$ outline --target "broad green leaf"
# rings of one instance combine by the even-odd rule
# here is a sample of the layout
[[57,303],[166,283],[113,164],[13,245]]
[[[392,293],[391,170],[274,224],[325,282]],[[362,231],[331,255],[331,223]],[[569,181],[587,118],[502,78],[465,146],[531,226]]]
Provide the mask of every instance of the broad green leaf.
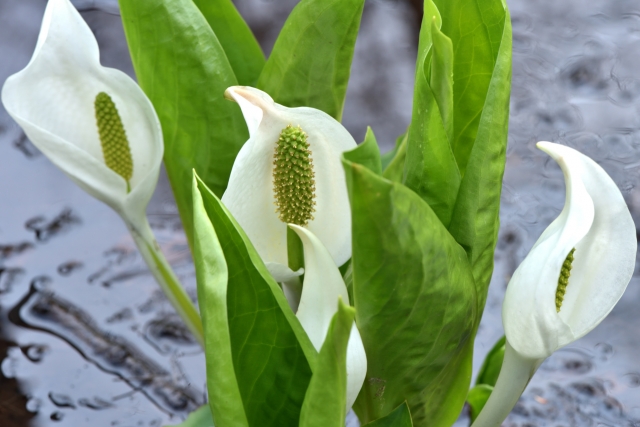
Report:
[[119,0],[120,9],[129,48],[139,84],[152,102],[161,122],[164,136],[164,159],[166,168],[187,237],[192,243],[192,202],[191,198],[192,170],[196,170],[206,184],[219,196],[224,192],[235,157],[241,146],[248,138],[248,132],[243,118],[237,105],[224,99],[223,94],[226,88],[238,83],[223,49],[208,23],[192,0]]
[[405,139],[406,133],[405,133],[397,137],[395,143],[394,148],[381,156],[381,160],[382,166],[383,171],[386,170],[389,165],[396,156],[400,147]]
[[404,402],[388,415],[384,417],[371,422],[362,427],[413,427],[413,425],[409,408],[406,402]]
[[461,175],[465,175],[468,161],[479,131],[480,120],[488,96],[489,88],[503,37],[506,13],[501,0],[434,0],[442,17],[442,32],[451,39],[454,49],[453,73],[454,79],[454,136],[452,145]]
[[[453,95],[453,46],[451,40],[440,31],[435,18],[431,20],[432,51],[430,69],[428,74],[431,88],[439,110],[449,143],[453,140],[453,116],[454,112]],[[424,67],[428,66],[425,62]],[[424,73],[427,74],[426,68]]]
[[353,54],[363,8],[365,0],[302,0],[293,10],[286,22],[277,40],[258,81],[258,88],[268,93],[276,102],[289,107],[307,106],[320,109],[340,121],[342,115]]
[[467,398],[470,408],[470,413],[471,423],[473,423],[485,405],[490,396],[492,392],[494,387],[490,385],[485,384],[481,384],[474,387],[469,391]]
[[476,385],[487,384],[485,385],[495,386],[501,369],[505,351],[506,337],[502,336],[496,343],[486,356],[477,378]]
[[251,427],[264,427],[297,426],[305,393],[309,383],[317,354],[306,334],[287,303],[283,293],[269,273],[246,235],[214,193],[210,191],[199,178],[197,185],[203,200],[203,206],[218,238],[228,268],[227,311],[234,369],[248,422]]
[[205,333],[205,352],[207,372],[207,387],[210,407],[209,418],[213,417],[218,425],[232,425],[240,427],[249,427],[234,368],[227,310],[227,296],[228,270],[223,251],[212,224],[204,207],[202,197],[198,188],[198,183],[194,177],[193,181],[194,223],[194,235],[193,242],[199,304]]
[[435,379],[424,399],[428,408],[436,404],[439,408],[437,412],[429,419],[428,426],[438,426],[447,427],[452,425],[458,417],[463,408],[471,381],[472,373],[473,351],[473,339],[470,338],[466,340],[463,348],[458,351],[448,362]]
[[386,179],[397,182],[402,182],[404,178],[404,174],[407,149],[407,133],[399,137],[396,143],[395,155],[384,168],[383,175]]
[[355,315],[355,310],[347,305],[340,299],[338,303],[338,310],[332,320],[324,342],[318,356],[315,370],[305,396],[300,418],[300,427],[344,427],[346,414],[346,395],[347,383],[346,360],[347,346]]
[[[420,37],[414,92],[412,119],[408,131],[407,150],[404,174],[404,183],[423,198],[433,210],[444,225],[449,226],[460,182],[460,175],[435,94],[430,86],[429,75],[438,83],[439,93],[443,107],[452,108],[447,97],[446,78],[447,70],[439,70],[434,74],[429,65],[433,56],[431,28],[439,26],[439,14],[430,0],[425,0],[425,11]],[[440,34],[436,36],[439,45],[436,63],[442,58],[446,58],[448,45],[444,35]]]
[[[460,187],[449,230],[456,240],[466,251],[472,266],[478,297],[477,324],[484,308],[489,284],[493,270],[493,260],[499,227],[499,210],[501,189],[505,163],[508,128],[511,70],[511,25],[508,10],[504,9],[505,13],[502,39],[498,56],[479,124],[475,143],[471,152],[466,173]],[[497,3],[501,5],[500,0],[485,3]]]
[[183,422],[177,425],[169,426],[165,427],[214,427],[211,411],[208,405],[204,405],[195,411],[189,414],[188,418]]
[[265,63],[265,58],[260,46],[252,32],[233,4],[231,0],[193,0],[202,13],[217,37],[225,52],[231,66],[240,85],[255,86],[258,78]]
[[[468,368],[468,343],[473,333],[476,303],[475,288],[466,253],[453,239],[429,206],[416,194],[401,184],[386,180],[360,165],[344,161],[352,211],[353,241],[353,290],[357,321],[367,354],[368,366],[367,378],[354,409],[364,423],[385,416],[406,400],[409,405],[415,426],[448,427],[456,419],[446,416],[450,407],[462,407],[470,380],[470,374],[461,379],[455,374]],[[463,393],[454,394],[456,401],[442,391],[454,386],[454,380],[462,383]]]
[[344,158],[351,162],[360,164],[366,167],[376,174],[380,175],[382,172],[380,153],[376,138],[371,128],[368,126],[364,141],[355,148],[344,153]]

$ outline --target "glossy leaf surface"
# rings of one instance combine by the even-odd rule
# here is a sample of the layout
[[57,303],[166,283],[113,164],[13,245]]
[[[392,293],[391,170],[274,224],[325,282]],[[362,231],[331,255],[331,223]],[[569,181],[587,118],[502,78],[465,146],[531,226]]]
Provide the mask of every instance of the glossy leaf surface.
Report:
[[406,134],[402,134],[396,138],[394,148],[384,154],[381,155],[382,170],[385,171],[389,165],[396,156],[400,147],[401,146]]
[[226,88],[237,84],[237,80],[222,47],[205,18],[192,0],[120,0],[119,4],[127,40],[138,82],[151,101],[161,122],[165,143],[164,159],[167,172],[176,200],[185,231],[190,242],[192,238],[192,204],[191,197],[192,169],[196,170],[206,184],[219,196],[224,192],[233,162],[241,146],[248,139],[248,132],[238,106],[223,99],[223,93]]
[[[392,157],[383,158],[383,176],[387,179],[397,182],[402,182],[404,178],[404,174],[407,152],[407,133],[397,138],[395,149],[394,148]],[[385,167],[385,162],[388,158],[388,162]]]
[[[500,48],[481,116],[479,122],[476,138],[470,156],[464,177],[461,183],[449,230],[458,243],[465,249],[471,262],[478,295],[478,317],[482,314],[493,269],[493,259],[499,226],[499,214],[500,198],[505,162],[508,126],[511,72],[511,57],[512,37],[509,13],[505,7],[504,24]],[[488,3],[495,3],[502,4],[500,0],[494,0]]]
[[367,424],[362,427],[413,427],[413,425],[409,408],[406,402],[404,402],[397,408],[392,412],[386,416],[382,418],[378,419]]
[[371,128],[368,126],[364,141],[354,149],[343,153],[344,158],[351,162],[360,164],[366,167],[376,174],[380,175],[382,172],[381,158],[379,149],[376,138]]
[[481,384],[474,387],[470,390],[467,398],[470,408],[470,414],[471,422],[475,421],[475,420],[484,407],[492,392],[494,387],[490,385],[485,384]]
[[259,76],[265,63],[265,58],[261,48],[251,30],[237,10],[231,0],[193,0],[204,16],[221,44],[237,79],[239,85],[255,86]]
[[485,357],[483,364],[480,369],[476,382],[476,385],[487,384],[485,385],[495,386],[501,369],[504,357],[505,351],[506,337],[504,336],[499,339]]
[[235,372],[233,359],[227,307],[227,287],[229,275],[223,251],[213,226],[204,207],[202,196],[198,188],[198,183],[194,177],[193,186],[194,214],[194,260],[198,289],[198,299],[205,335],[205,358],[207,370],[207,387],[210,411],[198,410],[203,413],[202,417],[193,414],[194,419],[207,419],[204,413],[209,412],[209,419],[215,418],[217,425],[232,425],[240,427],[249,425],[246,416]]
[[300,412],[317,354],[299,322],[289,307],[282,291],[270,275],[247,237],[219,200],[199,179],[196,186],[202,197],[204,209],[216,233],[228,268],[227,311],[233,365],[249,426],[296,426],[299,419]]
[[290,107],[306,106],[320,109],[340,121],[342,115],[353,54],[363,8],[365,0],[302,0],[294,9],[283,27],[258,81],[258,87],[271,95],[277,103]]
[[464,175],[470,155],[478,134],[483,110],[488,101],[491,83],[494,73],[494,68],[499,56],[499,51],[503,45],[503,31],[508,18],[505,7],[501,0],[480,1],[476,0],[434,0],[442,18],[442,31],[452,42],[454,48],[453,67],[453,99],[455,107],[452,146],[461,174]]
[[[448,125],[451,129],[453,106],[451,102],[447,64],[442,63],[443,59],[451,56],[451,43],[444,34],[437,33],[440,22],[439,13],[431,1],[427,0],[425,4],[425,13],[421,30],[416,71],[416,77],[412,118],[408,131],[407,150],[403,182],[422,197],[430,206],[444,225],[448,227],[455,203],[461,178],[437,99],[446,110],[444,115],[449,117]],[[438,52],[434,61],[435,73],[431,64],[433,51]],[[437,98],[431,86],[431,80],[436,84]],[[431,31],[437,32],[434,38]],[[439,47],[434,49],[434,43]]]
[[[353,291],[357,322],[364,343],[368,361],[367,379],[354,408],[364,423],[386,415],[407,399],[416,426],[449,426],[456,418],[464,402],[470,379],[467,344],[473,332],[476,302],[475,287],[465,252],[451,237],[432,210],[420,197],[402,185],[377,176],[363,166],[345,161],[353,219]],[[462,393],[454,393],[453,398],[442,390],[456,389],[463,383]],[[458,372],[466,373],[461,379]]]
[[324,342],[318,356],[316,367],[307,391],[301,413],[299,427],[343,427],[345,422],[346,410],[347,371],[346,367],[347,353],[347,346],[355,315],[355,310],[347,305],[340,299],[338,303],[338,310],[332,320]]

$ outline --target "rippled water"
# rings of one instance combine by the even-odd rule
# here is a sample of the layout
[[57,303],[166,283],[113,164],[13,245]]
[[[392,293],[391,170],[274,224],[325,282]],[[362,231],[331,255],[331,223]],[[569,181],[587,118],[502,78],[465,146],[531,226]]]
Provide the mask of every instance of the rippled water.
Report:
[[[2,426],[158,426],[180,420],[205,399],[204,357],[150,277],[121,221],[113,212],[81,191],[36,150],[0,106],[0,309],[0,358],[0,421]],[[494,277],[476,346],[476,370],[489,347],[502,335],[500,308],[507,280],[542,231],[561,210],[564,197],[563,176],[556,164],[535,148],[535,142],[542,139],[565,143],[590,155],[608,171],[621,188],[637,222],[640,216],[639,166],[640,50],[640,4],[635,0],[511,0],[514,34],[514,63],[510,134],[501,213],[502,224]],[[549,358],[541,367],[505,426],[640,426],[640,289],[636,275],[621,301],[608,318],[589,335]],[[407,1],[368,0],[352,69],[344,123],[359,141],[370,124],[387,149],[397,134],[404,132],[410,118],[413,64],[416,46],[416,12]],[[0,82],[24,66],[32,53],[45,4],[44,0],[0,0]],[[168,186],[164,177],[148,210],[160,244],[191,294],[195,294],[194,271]],[[103,63],[133,74],[114,0],[75,1],[99,39]],[[268,52],[285,16],[296,1],[238,0],[237,4]],[[464,412],[457,426],[467,425]]]

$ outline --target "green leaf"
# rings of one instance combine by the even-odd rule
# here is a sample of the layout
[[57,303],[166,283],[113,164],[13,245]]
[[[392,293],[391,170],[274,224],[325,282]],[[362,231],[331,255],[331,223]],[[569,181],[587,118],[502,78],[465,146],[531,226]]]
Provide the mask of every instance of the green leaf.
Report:
[[[361,420],[366,423],[386,415],[406,400],[409,405],[415,426],[448,427],[456,418],[464,402],[470,379],[470,372],[461,379],[456,373],[468,369],[469,361],[467,354],[474,327],[476,300],[474,283],[466,253],[453,239],[429,206],[416,194],[401,184],[386,180],[360,165],[344,161],[352,211],[353,237],[353,291],[357,322],[367,354],[368,366],[367,378],[354,408]],[[454,400],[441,391],[457,386],[461,383],[463,392],[454,395]],[[451,419],[452,408],[457,411]]]
[[446,133],[448,141],[451,142],[453,138],[453,116],[454,112],[453,95],[453,46],[451,40],[441,32],[434,17],[431,22],[432,47],[431,66],[429,71],[430,77],[430,85],[439,110]]
[[405,140],[406,132],[405,133],[397,137],[395,143],[394,148],[381,156],[381,160],[382,166],[383,171],[386,170],[390,163],[395,158],[402,143]]
[[188,418],[183,422],[177,425],[169,426],[165,427],[213,427],[214,425],[213,420],[211,415],[211,411],[208,405],[205,405],[189,414]]
[[406,133],[397,139],[396,143],[396,147],[394,156],[384,168],[383,175],[386,179],[397,182],[402,182],[404,178],[404,174],[406,158],[408,137]]
[[[269,273],[246,235],[214,193],[198,178],[197,191],[201,194],[204,208],[218,238],[228,269],[227,302],[227,313],[234,369],[248,422],[251,427],[297,426],[305,393],[309,383],[317,354],[305,332],[290,308],[282,291]],[[209,377],[208,382],[217,380]]]
[[486,103],[494,69],[503,40],[506,12],[501,0],[460,0],[456,1],[446,0],[434,0],[442,17],[442,32],[451,39],[454,49],[453,73],[454,79],[453,89],[455,110],[454,115],[453,149],[461,175],[465,175],[468,161],[479,131],[480,120]]
[[477,378],[476,385],[487,384],[485,385],[495,386],[501,369],[505,351],[506,337],[504,336],[499,339],[486,356]]
[[470,390],[467,397],[467,401],[470,407],[470,413],[471,423],[473,423],[485,405],[490,396],[492,392],[494,387],[490,385],[485,384],[481,384],[474,387]]
[[294,9],[285,24],[258,81],[258,87],[268,93],[276,102],[289,107],[307,106],[320,109],[340,121],[342,115],[353,54],[363,8],[365,0],[302,0]]
[[326,337],[318,356],[315,370],[305,396],[300,418],[300,427],[344,427],[346,414],[346,395],[347,383],[346,360],[347,346],[355,315],[355,310],[344,303],[340,298],[338,304],[338,310],[333,317]]
[[471,381],[472,373],[473,351],[473,338],[468,338],[463,347],[457,351],[442,369],[439,374],[434,380],[428,392],[424,398],[426,407],[429,408],[437,405],[438,409],[432,416],[427,425],[447,427],[451,426],[458,417],[463,408]]
[[378,419],[363,426],[364,427],[413,427],[413,425],[409,408],[406,402],[404,402],[388,415],[382,418]]
[[380,153],[376,138],[371,128],[368,126],[364,141],[355,148],[343,154],[346,159],[351,162],[360,164],[366,167],[378,175],[382,174],[382,170]]
[[[500,197],[505,164],[508,128],[511,70],[511,25],[508,10],[504,8],[504,30],[497,60],[480,120],[477,133],[464,179],[461,183],[449,230],[458,243],[466,250],[472,266],[478,297],[478,325],[484,308],[489,284],[493,270],[493,261],[499,226],[499,215]],[[486,3],[497,3],[501,5],[500,0]]]
[[246,23],[235,7],[231,0],[193,0],[202,13],[217,37],[225,52],[231,66],[240,85],[255,86],[258,78],[265,64],[265,58],[260,46]]
[[207,386],[210,408],[209,419],[212,413],[218,425],[232,425],[249,427],[235,373],[227,309],[227,294],[228,270],[223,251],[212,224],[205,209],[195,176],[193,180],[194,222],[194,259],[198,289],[198,298],[205,334],[205,352],[207,372]]
[[424,17],[421,29],[414,92],[412,119],[408,130],[407,151],[404,174],[404,183],[423,198],[433,210],[444,225],[449,226],[461,179],[436,96],[431,88],[430,79],[436,83],[441,104],[448,109],[446,114],[451,115],[449,109],[453,108],[447,94],[451,89],[445,86],[450,83],[446,78],[449,72],[444,64],[445,70],[433,70],[430,66],[433,51],[437,52],[433,62],[437,66],[449,56],[450,43],[444,35],[438,33],[435,38],[438,48],[432,50],[432,28],[437,28],[439,21],[438,11],[430,0],[426,0]]
[[352,288],[353,282],[353,270],[351,260],[349,260],[345,265],[344,272],[342,268],[340,270],[343,277],[351,305],[353,306],[353,286]]
[[243,143],[248,139],[248,131],[237,104],[224,100],[223,95],[225,88],[238,84],[236,78],[223,49],[209,25],[192,0],[119,0],[120,10],[129,48],[139,84],[152,102],[161,122],[164,136],[164,159],[166,168],[187,237],[192,243],[192,202],[191,198],[192,170],[196,170],[206,184],[219,196],[224,192],[235,157]]

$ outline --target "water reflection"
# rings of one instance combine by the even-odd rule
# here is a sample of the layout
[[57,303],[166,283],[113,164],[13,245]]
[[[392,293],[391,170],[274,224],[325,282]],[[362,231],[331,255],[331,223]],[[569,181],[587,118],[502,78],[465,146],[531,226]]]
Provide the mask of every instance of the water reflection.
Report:
[[[9,426],[26,426],[31,418],[40,426],[115,425],[158,425],[180,421],[188,411],[204,401],[204,360],[146,270],[119,218],[105,206],[87,196],[44,158],[0,108],[0,198],[3,208],[0,218],[0,332],[10,340],[1,340],[0,417]],[[500,310],[506,282],[540,234],[562,209],[564,194],[561,170],[534,146],[541,139],[565,143],[593,157],[610,173],[625,195],[636,221],[640,220],[640,121],[640,78],[640,6],[636,0],[552,1],[510,0],[514,33],[514,62],[509,143],[495,271],[476,346],[475,368],[502,333]],[[640,288],[636,276],[611,316],[588,336],[552,356],[541,368],[507,422],[507,426],[591,425],[630,426],[640,421],[639,310]],[[396,135],[405,131],[410,115],[416,38],[415,11],[408,1],[368,0],[355,55],[345,112],[345,126],[361,141],[366,125],[372,125],[383,147],[390,148]],[[0,81],[26,65],[33,49],[45,3],[41,0],[2,0],[0,8]],[[194,274],[166,179],[160,184],[149,208],[151,222],[163,249],[192,295],[196,294]],[[104,64],[132,73],[115,0],[76,0],[98,38]],[[239,0],[235,1],[269,52],[285,16],[297,1]],[[13,308],[13,325],[7,321],[7,311]],[[13,377],[20,379],[23,398]],[[463,415],[457,426],[468,425]]]

